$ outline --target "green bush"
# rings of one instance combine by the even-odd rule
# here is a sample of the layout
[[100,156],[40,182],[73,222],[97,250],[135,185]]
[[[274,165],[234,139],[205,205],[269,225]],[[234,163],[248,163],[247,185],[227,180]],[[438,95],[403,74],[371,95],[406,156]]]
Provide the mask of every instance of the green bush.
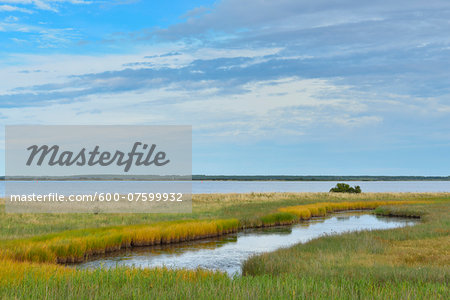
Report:
[[337,183],[336,186],[330,189],[330,192],[347,193],[361,193],[361,189],[360,186],[351,187],[349,184],[343,183]]

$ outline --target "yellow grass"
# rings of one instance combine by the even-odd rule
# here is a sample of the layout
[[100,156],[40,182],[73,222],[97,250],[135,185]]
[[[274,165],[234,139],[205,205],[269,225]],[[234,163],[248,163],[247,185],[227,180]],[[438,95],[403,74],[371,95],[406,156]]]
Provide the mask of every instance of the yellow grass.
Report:
[[354,210],[373,209],[380,206],[387,205],[415,204],[426,203],[423,201],[360,201],[358,202],[341,202],[335,203],[331,202],[327,202],[311,204],[294,206],[283,207],[278,209],[278,211],[282,212],[295,214],[300,220],[307,220],[311,218],[311,217],[324,216],[328,213],[332,212],[350,210]]
[[450,237],[449,235],[438,238],[430,238],[418,240],[407,240],[394,242],[392,246],[389,250],[386,255],[393,264],[397,264],[401,263],[409,265],[418,265],[423,264],[439,266],[450,266]]
[[[442,197],[448,200],[449,194],[412,194],[402,193],[350,195],[346,194],[311,193],[257,193],[251,194],[233,194],[195,195],[193,203],[195,214],[187,216],[168,215],[161,218],[133,215],[134,219],[142,217],[140,226],[135,223],[112,223],[125,219],[127,215],[95,215],[86,217],[75,214],[62,216],[67,220],[75,220],[85,227],[90,227],[96,222],[86,223],[89,218],[103,218],[107,221],[95,226],[110,226],[90,229],[65,230],[73,227],[56,226],[59,215],[14,215],[14,218],[4,214],[4,224],[39,225],[45,220],[51,223],[47,231],[56,233],[44,235],[30,231],[27,235],[17,235],[0,241],[0,297],[11,298],[70,298],[86,299],[91,298],[183,298],[189,296],[195,298],[230,298],[234,297],[249,298],[285,299],[289,297],[310,298],[422,298],[437,299],[437,295],[446,295],[445,266],[449,266],[450,242],[445,207],[431,209],[425,214],[424,222],[412,228],[379,233],[359,233],[346,237],[334,237],[331,242],[324,238],[303,246],[294,247],[305,251],[287,252],[286,256],[270,253],[262,265],[269,270],[289,270],[288,277],[259,276],[255,277],[245,276],[231,280],[224,274],[200,270],[193,271],[181,270],[117,268],[110,270],[76,270],[55,264],[59,262],[81,261],[91,255],[128,247],[180,242],[236,231],[245,225],[262,226],[267,225],[288,224],[339,210],[370,209],[386,205],[440,202]],[[417,213],[400,212],[401,215],[419,216]],[[441,216],[428,215],[436,210]],[[180,217],[192,219],[171,221]]]
[[[242,227],[238,219],[226,219],[224,220],[214,220],[182,221],[161,222],[148,225],[133,225],[102,228],[74,230],[29,238],[3,241],[0,246],[0,258],[12,259],[18,261],[61,263],[74,262],[80,262],[93,255],[101,254],[135,246],[149,246],[157,244],[167,244],[198,239],[234,232]],[[312,217],[323,216],[330,212],[357,209],[372,209],[382,205],[389,205],[420,203],[424,201],[359,201],[355,202],[326,202],[278,208],[278,213],[269,214],[261,218],[261,221],[253,226],[269,226],[292,223],[301,220],[306,220]]]
[[59,276],[71,273],[75,271],[74,269],[67,268],[63,266],[49,263],[18,262],[6,259],[0,259],[0,285],[12,284],[17,285],[21,284],[25,277],[29,277],[39,279],[48,279],[55,276]]
[[84,260],[91,255],[100,254],[134,246],[148,246],[158,244],[167,244],[215,236],[237,231],[239,227],[239,222],[236,218],[227,220],[193,221],[164,222],[150,225],[121,226],[106,228],[88,229],[69,231],[33,238],[18,240],[5,241],[0,252],[0,258],[7,258],[19,261],[63,263],[70,262],[79,262]]

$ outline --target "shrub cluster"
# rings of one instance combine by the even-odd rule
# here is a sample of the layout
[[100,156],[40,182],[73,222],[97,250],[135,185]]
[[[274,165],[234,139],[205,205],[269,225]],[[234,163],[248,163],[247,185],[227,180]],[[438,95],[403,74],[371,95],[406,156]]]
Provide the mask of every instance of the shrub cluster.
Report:
[[347,193],[361,193],[361,189],[360,186],[351,187],[349,184],[343,183],[337,183],[336,186],[330,189],[330,192]]

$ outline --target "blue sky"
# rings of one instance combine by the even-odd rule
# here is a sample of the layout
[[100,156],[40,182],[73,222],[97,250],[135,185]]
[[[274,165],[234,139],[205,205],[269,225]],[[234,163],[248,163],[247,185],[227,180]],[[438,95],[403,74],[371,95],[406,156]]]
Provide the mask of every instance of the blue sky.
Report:
[[[450,1],[422,1],[290,0],[268,1],[259,0],[185,1],[165,1],[0,0],[0,124],[159,124],[193,124],[193,174],[376,175],[449,175],[450,159]],[[4,158],[4,134],[2,129],[0,135],[0,155]],[[4,159],[0,159],[0,173],[4,170]]]

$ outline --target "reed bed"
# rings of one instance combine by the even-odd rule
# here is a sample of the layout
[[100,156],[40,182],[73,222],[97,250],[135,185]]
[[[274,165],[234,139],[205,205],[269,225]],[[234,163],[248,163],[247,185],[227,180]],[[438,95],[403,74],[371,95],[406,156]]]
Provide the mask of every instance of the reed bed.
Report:
[[289,225],[299,221],[296,215],[288,212],[276,212],[278,213],[274,213],[268,214],[260,218],[261,226],[262,227],[270,226]]
[[[139,298],[177,299],[189,297],[203,299],[286,299],[290,298],[343,299],[361,298],[380,299],[446,299],[449,292],[449,217],[450,194],[369,194],[353,195],[281,193],[257,193],[240,195],[200,195],[194,197],[194,215],[149,215],[145,214],[125,215],[118,214],[104,215],[71,214],[7,215],[0,211],[0,298],[27,299],[33,298],[62,299],[134,299]],[[201,270],[183,270],[122,268],[89,270],[77,270],[56,264],[83,260],[93,255],[128,247],[180,242],[233,232],[245,227],[283,225],[297,222],[336,211],[375,208],[378,214],[401,216],[421,217],[424,221],[413,227],[385,231],[363,232],[321,238],[308,243],[254,257],[245,263],[244,272],[246,276],[230,278],[224,273]],[[424,202],[428,205],[416,205]]]
[[148,225],[169,221],[212,219],[228,219],[237,218],[245,227],[262,226],[261,218],[272,213],[276,213],[279,207],[293,206],[323,202],[335,202],[388,201],[443,201],[450,198],[450,193],[368,193],[356,194],[322,193],[250,193],[248,194],[215,194],[193,195],[193,212],[184,214],[77,214],[6,214],[4,207],[0,200],[0,242],[3,240],[22,239],[45,234],[70,230],[92,228],[143,224]]
[[[197,299],[381,299],[445,299],[449,289],[441,282],[419,281],[407,280],[400,278],[393,278],[387,281],[374,281],[365,276],[358,278],[349,278],[345,276],[326,276],[316,277],[307,275],[287,274],[279,276],[244,276],[231,279],[226,274],[202,270],[188,271],[184,270],[120,268],[110,269],[63,271],[48,269],[37,270],[33,265],[19,280],[7,279],[0,287],[0,298],[5,299],[184,299],[188,298]],[[7,278],[1,272],[0,277]],[[402,270],[406,272],[411,270]]]
[[21,240],[12,240],[4,242],[0,251],[0,258],[7,258],[19,261],[57,263],[66,263],[81,262],[93,255],[101,254],[135,246],[149,246],[159,244],[167,244],[193,240],[235,232],[239,227],[239,222],[236,218],[227,220],[184,221],[166,222],[150,225],[119,226],[115,227],[78,230],[70,231]]
[[[249,225],[236,219],[221,220],[179,221],[164,222],[148,225],[114,226],[116,227],[89,229],[75,230],[57,233],[25,239],[4,241],[0,250],[0,258],[6,258],[18,261],[57,263],[69,263],[82,262],[92,256],[120,250],[126,248],[183,242],[231,233]],[[278,212],[267,214],[252,222],[252,227],[283,225],[291,224],[303,220],[307,220],[312,217],[323,216],[330,212],[357,209],[372,209],[382,205],[387,205],[411,203],[415,203],[419,201],[366,201],[362,202],[328,202],[278,208]]]
[[247,275],[258,276],[263,275],[298,274],[302,276],[327,277],[338,277],[345,273],[345,277],[357,280],[367,276],[366,281],[379,282],[389,282],[397,280],[420,283],[427,282],[439,283],[443,285],[448,284],[450,273],[450,232],[449,227],[450,201],[423,205],[379,206],[375,213],[388,216],[421,217],[423,221],[413,227],[405,227],[392,230],[382,230],[355,232],[336,236],[326,236],[309,242],[273,252],[255,256],[245,262],[242,272]]
[[59,277],[68,274],[72,273],[76,270],[59,265],[50,263],[20,262],[7,259],[0,259],[0,285],[13,284],[21,284],[25,277],[31,278],[47,280],[55,276]]
[[329,213],[340,211],[353,210],[363,210],[374,209],[381,206],[390,205],[417,204],[426,203],[423,201],[359,201],[355,202],[325,202],[305,205],[301,205],[278,208],[279,212],[287,214],[292,214],[296,216],[298,220],[307,220],[313,217],[317,217],[324,216]]

